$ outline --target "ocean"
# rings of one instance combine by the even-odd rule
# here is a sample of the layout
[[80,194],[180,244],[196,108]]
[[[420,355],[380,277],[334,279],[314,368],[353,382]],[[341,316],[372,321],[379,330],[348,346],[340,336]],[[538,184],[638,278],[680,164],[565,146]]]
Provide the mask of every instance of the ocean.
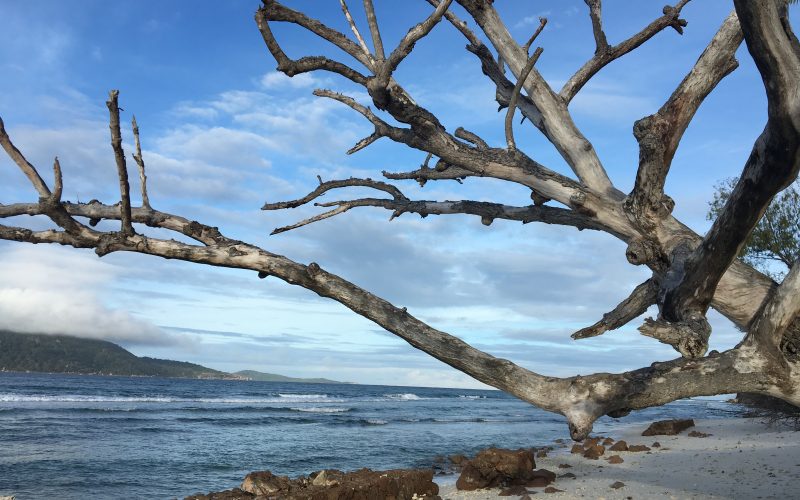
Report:
[[[510,448],[545,446],[557,438],[569,438],[565,420],[498,391],[339,384],[318,384],[0,373],[0,495],[16,495],[17,500],[56,498],[64,499],[103,498],[181,498],[192,493],[216,491],[237,486],[248,472],[262,470],[293,476],[331,468],[349,470],[365,467],[381,469],[431,466],[438,455],[469,454],[490,446]],[[736,408],[719,399],[694,399],[636,412],[618,421],[604,416],[594,427],[599,434],[632,422],[671,418],[736,417]]]

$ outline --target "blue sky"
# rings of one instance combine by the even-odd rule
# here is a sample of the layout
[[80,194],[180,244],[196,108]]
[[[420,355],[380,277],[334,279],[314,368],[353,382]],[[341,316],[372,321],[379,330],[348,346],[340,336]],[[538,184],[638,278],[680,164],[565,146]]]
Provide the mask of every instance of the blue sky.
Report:
[[[104,103],[109,89],[119,89],[124,122],[135,114],[140,125],[152,206],[220,227],[227,234],[303,262],[314,261],[478,347],[544,374],[560,375],[629,369],[675,357],[674,351],[636,333],[640,321],[596,339],[573,342],[568,334],[599,319],[649,274],[626,263],[623,244],[609,235],[565,228],[497,222],[487,228],[474,218],[404,216],[391,222],[380,209],[364,209],[277,236],[268,236],[272,229],[315,213],[314,207],[269,213],[258,210],[264,202],[296,198],[315,188],[317,175],[330,179],[354,176],[378,178],[381,170],[413,170],[425,155],[383,140],[350,158],[343,153],[372,128],[348,108],[310,95],[313,88],[330,88],[362,98],[365,92],[331,75],[313,74],[289,79],[278,73],[253,21],[257,1],[128,2],[1,1],[0,8],[0,113],[13,140],[45,174],[57,154],[65,172],[65,199],[114,201],[117,183]],[[113,254],[100,259],[88,251],[0,242],[0,328],[103,338],[120,343],[137,354],[192,361],[223,370],[254,369],[296,376],[319,376],[362,383],[478,387],[478,383],[418,351],[337,304],[272,279],[258,280],[253,273],[216,269],[136,255]],[[627,192],[632,186],[639,154],[631,132],[633,121],[657,110],[695,61],[733,5],[723,0],[693,1],[682,12],[689,23],[682,37],[670,29],[599,73],[570,105],[576,122],[593,143],[616,186]],[[739,51],[740,67],[706,100],[678,150],[665,191],[676,200],[676,216],[701,234],[707,229],[706,208],[718,181],[738,174],[766,118],[762,83],[744,46]],[[496,145],[504,144],[502,114],[497,114],[493,91],[459,33],[443,22],[399,68],[396,77],[420,103],[437,114],[450,131],[462,125]],[[556,89],[594,52],[587,8],[582,0],[531,2],[497,0],[496,4],[514,36],[524,42],[544,15],[550,20],[538,43],[545,51],[536,66]],[[420,199],[471,199],[529,204],[527,190],[488,179],[400,186],[409,197]],[[604,22],[610,43],[618,43],[660,15],[663,2],[604,1]],[[431,11],[425,0],[376,2],[387,48]],[[556,151],[528,125],[516,126],[517,146],[548,167],[569,173]],[[0,159],[0,203],[33,201],[36,193],[6,156]],[[290,56],[336,53],[296,28],[281,26],[274,31]],[[337,1],[287,2],[350,35]],[[740,337],[731,324],[715,314],[711,348],[732,347]],[[123,129],[126,153],[131,153],[132,137],[128,126]],[[27,218],[15,222],[41,228],[47,222]],[[366,33],[357,0],[350,6]]]

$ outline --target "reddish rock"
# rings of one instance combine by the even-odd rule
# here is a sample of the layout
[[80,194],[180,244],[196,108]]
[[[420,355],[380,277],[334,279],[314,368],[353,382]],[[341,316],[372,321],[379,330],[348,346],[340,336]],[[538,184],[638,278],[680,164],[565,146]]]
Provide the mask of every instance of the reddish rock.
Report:
[[628,446],[626,442],[627,441],[621,440],[613,444],[609,449],[611,451],[628,451]]
[[601,444],[605,446],[609,446],[613,444],[615,440],[609,437],[603,440]]
[[544,493],[551,493],[564,492],[564,490],[561,490],[551,486],[549,486],[544,489]]
[[686,429],[695,426],[693,419],[671,419],[673,420],[668,420],[653,422],[642,434],[642,436],[665,435],[676,435]]
[[595,460],[599,459],[599,457],[603,455],[605,451],[605,447],[598,444],[586,449],[583,455],[585,458]]
[[693,437],[701,438],[705,438],[711,436],[711,434],[701,432],[697,431],[692,431],[688,433],[688,436]]
[[584,451],[584,447],[580,444],[577,443],[572,446],[571,451],[572,454],[583,454],[585,450]]
[[526,484],[533,476],[533,469],[535,465],[534,457],[530,450],[508,450],[493,448],[489,448],[478,453],[476,457],[464,466],[456,485],[458,490],[471,490],[501,486]]
[[650,451],[650,448],[644,445],[632,445],[628,447],[628,451],[631,452],[641,452]]
[[610,485],[611,488],[615,489],[619,489],[625,486],[626,485],[622,482],[618,481]]
[[608,458],[608,463],[613,464],[617,464],[622,463],[625,461],[618,455],[613,455]]

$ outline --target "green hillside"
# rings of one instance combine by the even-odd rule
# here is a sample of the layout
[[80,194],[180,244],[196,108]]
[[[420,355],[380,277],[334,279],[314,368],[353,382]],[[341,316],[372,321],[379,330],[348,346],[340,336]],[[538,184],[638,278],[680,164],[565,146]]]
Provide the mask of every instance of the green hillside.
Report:
[[346,382],[340,382],[323,378],[294,378],[275,374],[259,372],[252,370],[244,370],[233,373],[235,375],[255,381],[280,382],[311,383],[341,384]]
[[64,373],[191,378],[238,379],[238,377],[191,363],[140,357],[134,355],[116,344],[106,341],[55,335],[23,334],[5,331],[0,331],[0,371]]

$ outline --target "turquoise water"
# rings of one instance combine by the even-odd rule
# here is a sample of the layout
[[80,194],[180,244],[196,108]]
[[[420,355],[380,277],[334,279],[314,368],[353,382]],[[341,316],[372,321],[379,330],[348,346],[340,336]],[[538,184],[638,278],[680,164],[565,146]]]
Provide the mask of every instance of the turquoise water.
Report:
[[[544,412],[499,391],[328,384],[314,384],[0,373],[0,496],[14,494],[18,500],[46,498],[171,498],[234,487],[252,470],[267,470],[292,476],[327,468],[349,470],[364,467],[376,469],[430,466],[436,456],[456,453],[469,454],[490,445],[511,448],[548,445],[556,438],[568,438],[568,429],[562,416]],[[603,433],[626,423],[677,417],[702,418],[736,416],[729,404],[716,400],[689,400],[638,412],[618,421],[605,417],[597,422],[595,430]]]

